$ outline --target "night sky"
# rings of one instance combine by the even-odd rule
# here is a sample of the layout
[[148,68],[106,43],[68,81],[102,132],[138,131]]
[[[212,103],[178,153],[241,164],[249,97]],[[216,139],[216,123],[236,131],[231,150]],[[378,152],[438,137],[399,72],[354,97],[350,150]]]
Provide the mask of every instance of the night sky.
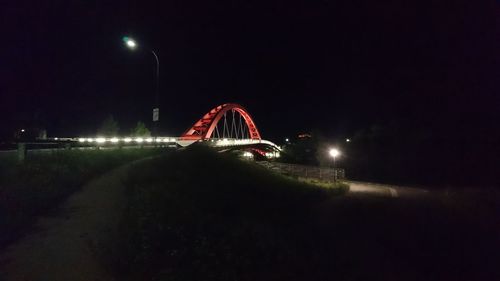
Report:
[[[422,132],[436,138],[473,138],[498,137],[500,102],[500,27],[498,2],[461,0],[453,1],[351,1],[213,1],[3,1],[0,5],[1,42],[0,47],[0,115],[2,137],[11,136],[15,129],[25,126],[40,126],[47,129],[49,136],[74,136],[94,134],[104,118],[112,113],[125,135],[138,120],[150,123],[154,94],[155,62],[147,47],[154,49],[160,56],[161,132],[167,135],[179,135],[211,108],[221,103],[236,102],[247,107],[265,139],[279,140],[303,131],[316,131],[330,137],[345,138],[374,126],[397,128],[403,134]],[[136,39],[141,47],[133,52],[125,47],[120,39],[126,34]]]

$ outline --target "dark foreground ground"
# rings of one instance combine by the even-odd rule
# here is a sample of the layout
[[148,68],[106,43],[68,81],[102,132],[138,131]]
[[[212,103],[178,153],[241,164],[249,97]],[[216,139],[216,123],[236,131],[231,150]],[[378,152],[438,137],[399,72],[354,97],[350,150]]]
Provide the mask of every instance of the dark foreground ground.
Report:
[[[319,188],[274,174],[256,165],[201,149],[192,149],[138,162],[99,180],[74,197],[60,216],[46,225],[55,230],[48,230],[14,249],[10,259],[33,259],[33,262],[20,261],[2,268],[17,272],[8,276],[20,276],[31,269],[30,263],[38,263],[39,270],[61,270],[61,274],[51,272],[54,280],[66,273],[76,277],[97,280],[499,280],[500,241],[498,192],[491,191],[430,192],[424,196],[391,196],[391,192],[372,195],[368,194],[344,195],[341,189]],[[42,280],[47,277],[33,269],[30,273]],[[60,266],[66,262],[74,258],[74,265]],[[16,256],[15,249],[22,249]]]
[[116,239],[115,252],[108,261],[119,279],[138,280],[456,280],[500,280],[498,267],[500,243],[498,197],[460,193],[436,194],[415,198],[396,198],[381,196],[344,196],[287,180],[254,166],[203,151],[188,151],[146,163],[127,179],[128,208],[121,225],[122,235]]

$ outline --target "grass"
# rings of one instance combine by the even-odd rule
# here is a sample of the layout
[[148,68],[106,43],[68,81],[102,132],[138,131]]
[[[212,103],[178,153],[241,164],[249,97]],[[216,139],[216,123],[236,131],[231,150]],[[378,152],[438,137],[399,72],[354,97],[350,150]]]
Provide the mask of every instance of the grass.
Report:
[[[126,180],[129,204],[121,225],[120,237],[114,237],[104,244],[109,247],[103,255],[120,280],[247,280],[262,277],[269,267],[280,268],[274,273],[285,276],[289,274],[282,266],[300,258],[303,245],[293,243],[310,236],[311,207],[340,193],[340,189],[324,188],[298,181],[272,173],[262,167],[227,156],[223,156],[203,149],[193,149],[137,165],[135,173]],[[251,279],[240,278],[246,275]]]
[[425,199],[411,200],[376,197],[364,198],[337,196],[340,189],[324,188],[274,174],[260,167],[200,149],[195,149],[176,153],[140,164],[126,181],[128,208],[120,224],[120,235],[102,243],[101,255],[118,280],[500,280],[497,264],[500,257],[500,231],[498,225],[498,201],[490,199],[486,206],[476,199],[466,204],[467,196],[444,197],[438,194]]
[[153,149],[125,149],[121,150],[84,150],[58,151],[46,153],[30,154],[26,161],[20,164],[14,161],[3,161],[0,172],[0,249],[17,238],[31,226],[35,218],[52,210],[71,194],[77,190],[85,183],[94,177],[117,166],[133,160],[156,154],[159,152]]

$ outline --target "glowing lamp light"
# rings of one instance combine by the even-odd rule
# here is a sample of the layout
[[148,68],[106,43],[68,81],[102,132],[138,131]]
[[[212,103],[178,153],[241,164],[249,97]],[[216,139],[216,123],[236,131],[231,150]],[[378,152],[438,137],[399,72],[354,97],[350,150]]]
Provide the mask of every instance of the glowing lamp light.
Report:
[[77,140],[81,143],[85,142],[87,140],[84,138],[80,138]]
[[21,129],[21,132],[25,132],[25,129]]
[[118,138],[114,137],[115,138],[111,138],[110,140],[112,143],[116,143],[120,140]]
[[146,142],[150,143],[154,140],[152,138],[148,138],[147,137]]
[[331,148],[329,152],[330,156],[334,157],[334,158],[340,155],[340,151],[334,148]]
[[96,138],[96,142],[99,143],[103,143],[107,140],[104,138]]
[[350,139],[348,138],[347,137],[346,142],[350,142]]
[[137,43],[131,38],[126,36],[122,38],[122,39],[128,48],[133,49],[135,49],[137,47]]
[[133,140],[131,138],[127,137],[128,138],[124,138],[123,141],[127,143],[131,142]]
[[95,140],[92,138],[88,138],[87,141],[89,142],[93,142]]
[[141,143],[145,140],[142,138],[137,138],[136,137],[135,142]]

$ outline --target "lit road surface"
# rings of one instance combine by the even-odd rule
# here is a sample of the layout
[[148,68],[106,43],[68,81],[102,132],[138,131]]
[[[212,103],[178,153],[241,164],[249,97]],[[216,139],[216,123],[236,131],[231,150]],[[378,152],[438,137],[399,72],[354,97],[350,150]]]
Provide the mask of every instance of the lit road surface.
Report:
[[348,181],[350,186],[348,196],[356,197],[365,196],[377,196],[397,198],[414,198],[426,195],[428,191],[424,189],[415,188],[409,187],[388,185],[362,182]]

